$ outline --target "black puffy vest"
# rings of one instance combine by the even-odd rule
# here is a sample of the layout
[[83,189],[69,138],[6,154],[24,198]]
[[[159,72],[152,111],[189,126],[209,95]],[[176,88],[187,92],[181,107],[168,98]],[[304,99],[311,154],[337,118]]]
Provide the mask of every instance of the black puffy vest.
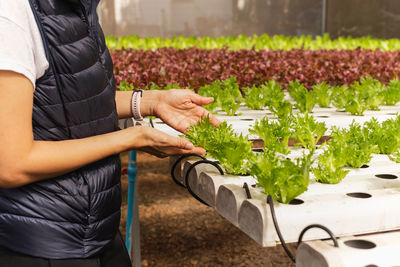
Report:
[[[42,78],[36,81],[32,121],[35,140],[60,140],[84,138],[116,131],[118,122],[115,103],[115,83],[111,58],[105,44],[104,36],[98,22],[96,11],[98,0],[25,0],[30,1],[41,32],[50,66]],[[86,258],[101,250],[108,242],[112,240],[118,229],[120,220],[121,190],[120,181],[120,157],[116,155],[104,159],[62,176],[50,179],[13,189],[0,189],[0,245],[21,253],[51,259],[76,258]]]

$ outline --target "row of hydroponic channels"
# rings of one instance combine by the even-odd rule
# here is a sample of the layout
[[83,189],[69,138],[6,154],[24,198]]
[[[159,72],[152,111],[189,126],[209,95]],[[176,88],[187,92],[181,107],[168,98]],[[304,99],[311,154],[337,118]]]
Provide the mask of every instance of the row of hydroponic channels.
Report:
[[309,49],[315,50],[324,49],[344,49],[348,50],[353,49],[368,49],[372,50],[379,49],[383,51],[392,51],[400,49],[400,41],[397,39],[379,39],[368,37],[357,38],[347,37],[340,37],[337,39],[331,39],[328,33],[323,36],[318,36],[314,38],[310,35],[306,36],[297,36],[293,37],[281,35],[277,35],[271,36],[264,34],[259,36],[255,35],[250,37],[244,35],[224,37],[189,37],[181,36],[170,38],[153,37],[143,38],[136,36],[126,36],[117,38],[113,36],[106,37],[106,42],[108,47],[113,50],[117,49],[128,48],[145,50],[152,49],[164,48],[168,47],[180,49],[186,49],[192,47],[196,47],[202,49],[217,49],[228,48],[231,50],[251,49],[260,50],[278,50]]
[[[356,115],[362,115],[366,109],[377,110],[381,104],[395,105],[399,100],[399,82],[396,78],[400,70],[400,55],[398,51],[390,52],[362,50],[323,50],[311,51],[303,49],[287,51],[245,50],[235,51],[241,42],[245,47],[250,42],[248,38],[238,37],[215,42],[230,42],[231,49],[215,49],[209,50],[194,48],[184,49],[158,48],[171,45],[165,45],[165,40],[155,39],[145,39],[152,45],[142,48],[155,50],[139,50],[125,49],[112,51],[117,81],[122,89],[144,88],[153,89],[180,87],[189,87],[204,95],[209,95],[215,97],[215,103],[207,107],[213,112],[218,106],[230,115],[234,115],[243,100],[249,108],[262,109],[266,107],[279,118],[275,122],[267,118],[257,121],[250,131],[264,140],[264,150],[260,153],[252,152],[252,145],[247,136],[235,134],[231,127],[225,123],[216,128],[210,125],[207,119],[192,127],[186,136],[195,144],[206,148],[208,155],[216,159],[230,174],[250,174],[258,179],[258,185],[262,187],[265,193],[282,203],[287,203],[306,190],[311,176],[323,183],[337,183],[347,175],[348,167],[357,168],[369,162],[372,153],[392,154],[393,160],[398,160],[400,141],[396,134],[400,129],[400,117],[380,123],[374,119],[362,125],[354,123],[347,129],[333,128],[329,136],[333,138],[323,145],[322,149],[317,148],[320,140],[326,133],[327,127],[322,123],[316,122],[310,113],[317,102],[320,107],[332,105]],[[362,46],[370,41],[376,45],[371,49],[394,50],[378,46],[385,44],[385,40],[377,41],[366,38],[358,40],[342,38],[340,42],[357,43]],[[302,155],[293,160],[288,157],[290,140],[305,149]],[[299,39],[286,39],[295,47],[296,43],[303,43],[303,47],[314,48],[310,44],[307,36]],[[300,113],[292,114],[293,104],[285,99],[282,88],[287,89]],[[325,37],[314,40],[328,46],[331,41]],[[205,44],[211,40],[206,38],[199,41]],[[392,47],[396,47],[397,40],[391,40]],[[124,41],[135,43],[136,37]],[[186,44],[198,40],[190,39]],[[259,45],[259,49],[269,48]],[[344,48],[355,48],[350,45]]]
[[[352,115],[362,116],[365,110],[379,110],[379,106],[383,104],[392,106],[396,104],[400,101],[400,81],[396,79],[391,80],[386,86],[374,78],[361,78],[359,82],[355,82],[349,86],[345,85],[337,86],[332,86],[324,82],[312,86],[312,90],[307,90],[306,87],[297,81],[289,82],[287,90],[296,103],[293,106],[289,101],[284,99],[284,93],[280,84],[275,81],[270,81],[259,86],[247,87],[243,88],[245,95],[243,98],[235,79],[234,77],[220,81],[216,81],[212,84],[199,88],[198,93],[201,95],[214,98],[214,102],[204,107],[213,113],[217,107],[226,112],[228,116],[238,115],[237,112],[242,102],[249,108],[255,110],[260,110],[267,108],[275,115],[280,118],[286,117],[291,113],[293,108],[297,109],[301,112],[312,112],[317,103],[322,108],[330,107],[331,104],[339,110],[343,110],[348,112]],[[172,85],[162,88],[153,83],[146,89],[155,90],[161,90],[175,88],[179,88],[179,85]],[[119,90],[124,91],[133,90],[133,85],[124,81],[120,83]]]
[[[298,113],[276,120],[271,120],[266,117],[258,121],[250,128],[249,132],[260,137],[264,142],[264,148],[261,153],[252,151],[253,143],[248,140],[248,136],[239,135],[233,131],[232,126],[225,121],[218,127],[212,126],[208,118],[191,127],[185,136],[193,143],[206,149],[207,155],[217,160],[228,173],[236,175],[250,175],[258,179],[258,186],[263,188],[265,193],[281,203],[288,203],[296,197],[307,190],[311,172],[317,181],[322,183],[333,184],[340,182],[350,170],[346,168],[359,168],[368,163],[372,157],[372,153],[383,154],[391,154],[391,159],[399,163],[400,138],[397,134],[400,130],[400,115],[380,123],[374,118],[362,125],[353,122],[348,129],[332,128],[330,135],[331,139],[324,143],[320,144],[321,138],[326,136],[327,128],[324,122],[316,122],[313,117],[307,113]],[[289,145],[294,141],[295,145],[304,148],[302,155],[294,160],[288,157],[292,150]]]

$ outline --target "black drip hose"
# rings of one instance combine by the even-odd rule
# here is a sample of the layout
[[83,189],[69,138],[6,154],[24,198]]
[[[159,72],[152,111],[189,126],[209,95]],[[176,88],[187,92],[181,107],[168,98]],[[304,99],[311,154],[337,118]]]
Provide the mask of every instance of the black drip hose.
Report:
[[337,239],[330,229],[322,225],[318,224],[312,224],[303,229],[300,235],[298,240],[297,247],[299,246],[302,241],[304,235],[309,229],[314,228],[319,228],[327,232],[332,240],[334,244],[335,247],[339,247],[339,245]]
[[152,118],[149,118],[149,121],[152,128],[155,128],[154,125]]
[[171,170],[171,176],[174,182],[178,185],[182,187],[186,188],[186,186],[178,180],[175,176],[175,169],[180,162],[184,159],[186,158],[195,156],[200,158],[204,160],[206,160],[207,159],[203,156],[199,154],[195,153],[190,153],[188,154],[182,155],[182,156],[178,158],[176,162],[172,165]]
[[275,229],[277,233],[282,246],[284,249],[289,258],[295,263],[296,261],[295,257],[293,255],[287,246],[287,245],[282,235],[277,221],[272,197],[269,194],[267,197],[267,203],[269,204],[271,212],[271,214]]
[[246,182],[243,184],[243,188],[244,188],[246,193],[247,199],[252,199],[251,192],[250,192],[248,184]]
[[224,175],[224,173],[221,167],[216,163],[212,161],[206,159],[200,160],[191,165],[186,173],[185,178],[185,184],[187,189],[192,196],[196,199],[203,204],[207,206],[211,206],[204,201],[198,196],[194,193],[190,187],[189,182],[189,177],[190,171],[200,164],[208,164],[212,165],[217,168],[221,175]]

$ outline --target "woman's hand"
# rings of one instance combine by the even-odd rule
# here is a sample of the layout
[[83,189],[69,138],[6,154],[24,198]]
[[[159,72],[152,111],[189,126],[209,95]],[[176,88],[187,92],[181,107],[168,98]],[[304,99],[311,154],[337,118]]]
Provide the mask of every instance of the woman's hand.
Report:
[[188,128],[203,118],[209,116],[213,125],[218,126],[221,122],[202,106],[212,103],[214,99],[210,97],[204,97],[197,94],[190,90],[184,89],[173,89],[165,91],[159,91],[158,100],[154,105],[153,113],[171,127],[181,132],[185,133]]
[[143,151],[149,153],[158,157],[165,157],[174,155],[178,155],[192,153],[196,153],[204,155],[205,151],[203,148],[195,147],[192,143],[187,140],[183,138],[171,136],[163,132],[153,128],[144,126],[140,126],[134,127],[127,128],[132,130],[139,131],[139,135],[136,135],[136,139],[131,141],[136,145],[135,149]]

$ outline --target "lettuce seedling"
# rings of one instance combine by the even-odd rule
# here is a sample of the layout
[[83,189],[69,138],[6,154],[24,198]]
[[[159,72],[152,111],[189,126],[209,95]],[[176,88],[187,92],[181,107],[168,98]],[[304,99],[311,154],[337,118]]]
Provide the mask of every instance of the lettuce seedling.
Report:
[[382,91],[383,101],[385,105],[393,105],[397,104],[400,100],[400,82],[398,79],[394,79],[390,81],[390,82],[386,87],[386,89]]
[[211,112],[214,112],[215,110],[219,105],[219,100],[221,87],[220,83],[222,83],[220,81],[216,81],[212,84],[203,86],[204,87],[199,88],[198,93],[203,96],[209,97],[213,97],[214,99],[214,101],[213,102],[209,104],[204,106],[205,108]]
[[277,105],[272,107],[270,107],[270,111],[279,118],[286,118],[292,116],[292,111],[293,107],[291,103],[289,101],[285,100],[281,101],[283,102],[277,103]]
[[280,84],[277,82],[273,80],[271,80],[262,85],[261,86],[265,95],[265,104],[268,106],[277,106],[277,102],[282,102],[285,96],[285,95]]
[[299,141],[297,145],[302,146],[310,151],[314,151],[321,137],[323,137],[327,129],[325,122],[317,122],[312,115],[307,114],[298,114],[294,117],[292,125],[293,132],[292,133],[292,138],[297,141]]
[[354,85],[356,86],[356,90],[360,95],[366,106],[371,110],[379,110],[379,106],[383,103],[383,97],[382,93],[384,88],[384,85],[379,81],[375,79],[370,77],[365,77],[367,78],[362,77],[360,80],[360,83],[355,82]]
[[248,164],[248,160],[253,154],[252,149],[251,151],[252,143],[246,136],[235,134],[231,126],[225,122],[221,123],[218,127],[214,127],[211,123],[210,118],[206,117],[195,125],[191,126],[189,130],[186,132],[186,136],[194,145],[203,147],[207,152],[208,155],[218,160],[223,168],[230,174],[247,174],[249,168]]
[[220,106],[222,110],[226,112],[228,116],[233,116],[239,108],[242,101],[242,96],[240,90],[239,91],[239,86],[236,82],[236,77],[231,77],[231,78],[224,80],[221,81],[221,89],[219,93],[219,96],[218,101]]
[[379,123],[376,118],[372,118],[370,121],[364,123],[363,131],[369,141],[373,145],[377,147],[375,153],[386,154],[392,154],[400,148],[400,117],[398,114],[395,119],[390,119],[383,122]]
[[218,160],[228,173],[236,175],[244,175],[248,174],[249,168],[248,160],[253,154],[252,149],[252,142],[248,140],[248,137],[243,135],[231,134],[222,130],[218,130],[215,135],[211,135],[214,139],[211,143],[213,147],[209,149],[209,154],[214,158]]
[[331,103],[332,99],[332,93],[330,85],[326,84],[326,82],[322,82],[322,83],[312,86],[313,92],[315,93],[316,97],[317,104],[321,107],[329,107]]
[[[209,150],[209,144],[210,146],[209,137],[209,133],[216,131],[215,126],[211,124],[211,120],[209,116],[207,116],[201,120],[196,124],[191,126],[186,132],[186,138],[190,141],[195,145],[201,147],[202,147],[206,150]],[[224,127],[224,124],[223,126],[220,127]]]
[[289,101],[285,100],[284,101],[285,94],[282,89],[281,85],[277,82],[272,80],[268,82],[261,86],[265,89],[266,98],[265,96],[266,102],[265,106],[266,105],[271,112],[279,118],[285,118],[291,115],[292,113],[292,105]]
[[343,155],[342,147],[338,146],[329,146],[329,140],[328,142],[328,147],[324,151],[318,158],[318,163],[317,167],[312,169],[312,171],[315,176],[315,180],[325,184],[336,184],[343,180],[348,173],[350,171],[342,169],[345,165],[345,159]]
[[354,92],[350,95],[349,102],[346,104],[345,109],[345,110],[353,115],[360,116],[362,116],[365,110],[367,110],[368,106],[364,104],[363,100],[362,100],[360,95],[355,92]]
[[359,168],[370,161],[372,157],[372,153],[376,152],[377,146],[372,144],[371,143],[362,128],[358,123],[353,122],[348,129],[339,129],[335,127],[332,128],[332,139],[329,145],[335,147],[331,149],[340,149],[337,147],[341,147],[342,151],[342,156],[345,161],[345,166],[348,167]]
[[289,159],[287,159],[273,153],[267,151],[259,155],[252,161],[250,174],[258,179],[258,186],[263,187],[263,192],[279,202],[287,204],[296,197],[307,190],[309,183],[309,174],[311,162],[309,155],[303,155],[303,157],[298,159],[294,162]]
[[398,149],[398,150],[394,152],[389,156],[390,160],[391,160],[397,163],[400,163],[400,149]]
[[312,112],[313,109],[316,104],[316,94],[312,91],[308,91],[306,87],[303,86],[305,85],[300,84],[298,80],[294,81],[296,82],[291,81],[288,86],[287,89],[290,95],[295,101],[296,102],[295,107],[299,109],[301,113],[308,113]]
[[347,97],[348,101],[345,106],[345,110],[349,112],[353,115],[361,116],[365,110],[369,109],[372,110],[379,110],[379,106],[383,103],[383,94],[382,96],[383,88],[383,84],[377,80],[369,77],[367,78],[361,78],[359,82],[353,83],[350,87],[350,93]]
[[334,86],[331,88],[332,92],[332,99],[333,107],[334,105],[337,109],[341,110],[345,108],[348,102],[352,95],[347,85],[343,85],[341,86]]
[[265,107],[266,103],[266,96],[265,92],[264,87],[260,86],[255,86],[251,87],[247,87],[243,89],[245,93],[245,96],[244,101],[245,105],[251,109],[256,110],[261,110]]
[[215,99],[211,104],[205,106],[205,108],[212,112],[218,107],[219,107],[226,112],[228,116],[233,116],[236,112],[240,106],[241,100],[242,102],[242,98],[235,76],[225,80],[219,81],[215,81],[213,84],[204,86],[199,89],[199,94],[203,96],[212,97]]
[[289,154],[288,143],[290,135],[290,131],[289,124],[288,120],[280,120],[275,122],[270,120],[266,117],[265,117],[260,120],[257,120],[252,128],[249,129],[249,132],[258,136],[264,141],[264,147],[269,151],[281,153],[286,155]]

